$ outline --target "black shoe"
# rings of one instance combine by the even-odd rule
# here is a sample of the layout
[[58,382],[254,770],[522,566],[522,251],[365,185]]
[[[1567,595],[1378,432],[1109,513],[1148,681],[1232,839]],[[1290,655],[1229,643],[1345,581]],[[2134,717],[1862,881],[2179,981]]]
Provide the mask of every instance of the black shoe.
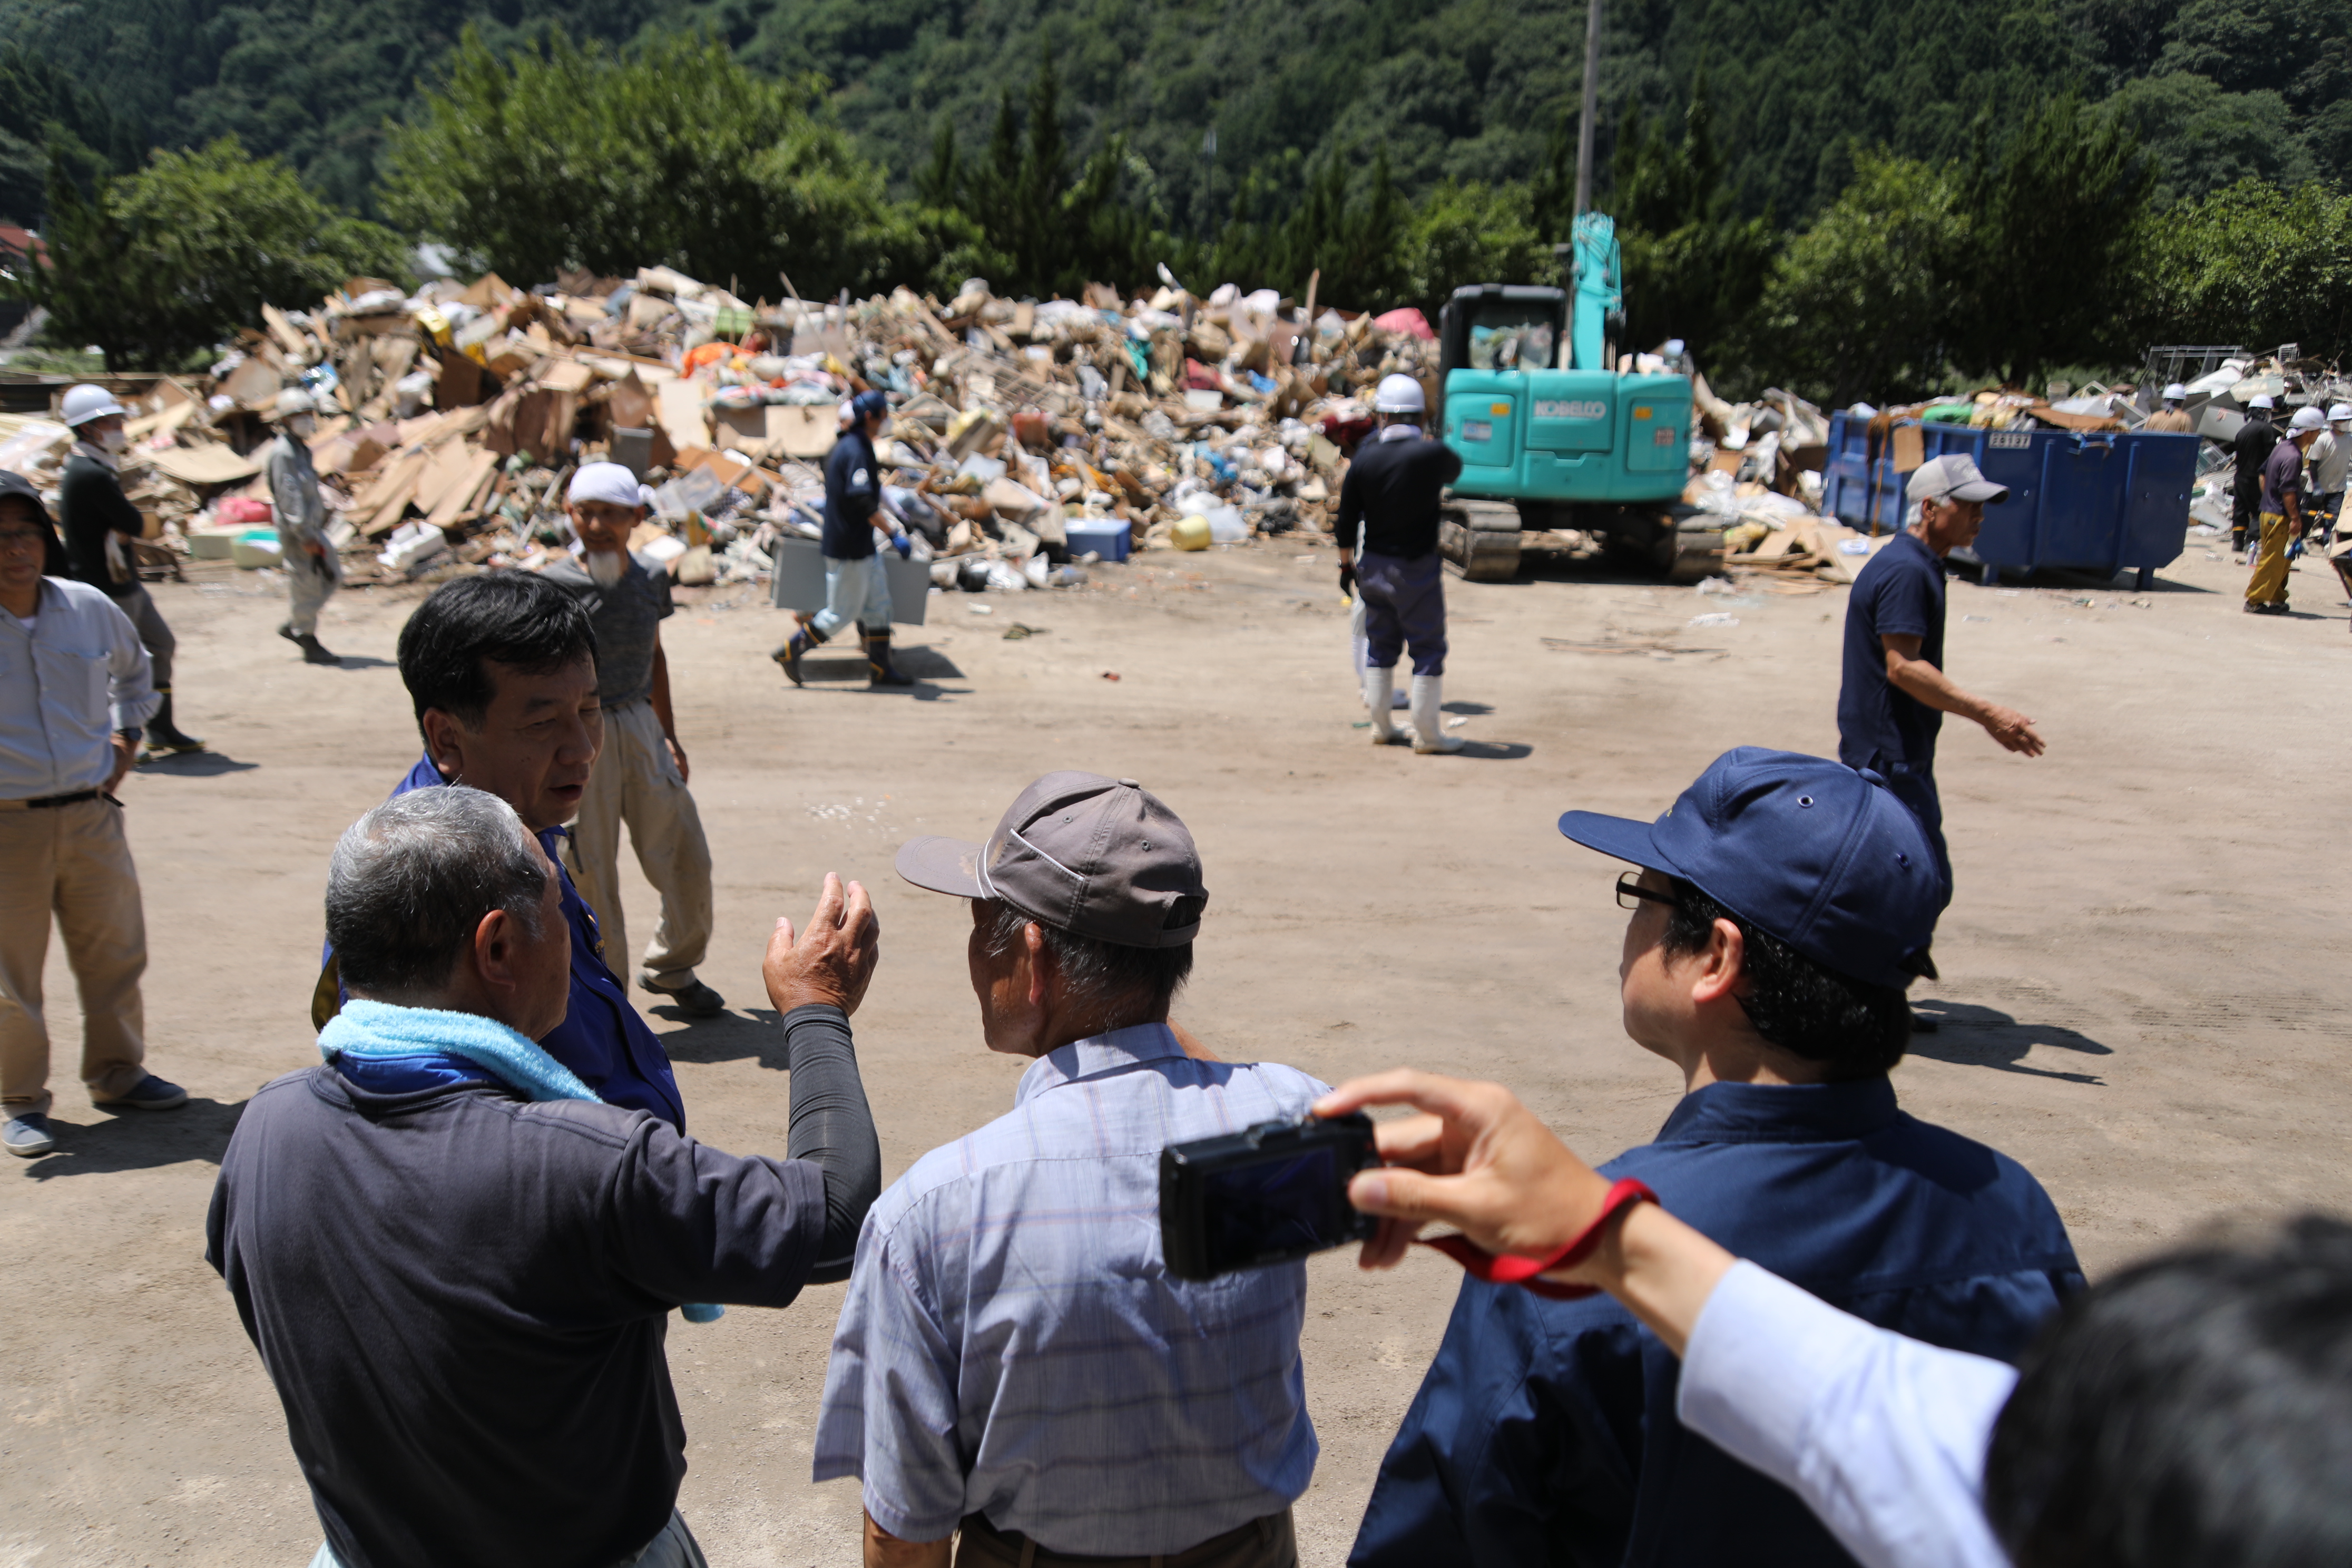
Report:
[[723,997],[711,987],[697,979],[684,987],[674,989],[656,984],[653,973],[642,973],[639,982],[643,989],[671,1001],[690,1017],[716,1017],[724,1012]]
[[149,1073],[123,1095],[110,1100],[93,1100],[93,1105],[111,1110],[168,1110],[180,1109],[186,1104],[188,1097],[184,1089]]
[[282,623],[277,629],[277,633],[280,637],[289,641],[298,643],[301,640],[292,629],[290,623]]
[[325,649],[313,634],[295,638],[302,650],[304,661],[310,665],[340,666],[341,661],[339,657]]
[[801,663],[803,657],[816,646],[821,646],[825,639],[810,626],[803,624],[785,643],[772,652],[770,657],[778,663],[792,682],[797,687],[804,684]]
[[904,689],[917,684],[913,679],[897,671],[890,659],[888,633],[867,634],[865,639],[869,666],[869,689],[881,688]]
[[187,735],[178,730],[173,721],[173,697],[168,689],[160,693],[161,700],[159,708],[145,728],[149,754],[194,752],[205,750],[205,742],[201,739]]

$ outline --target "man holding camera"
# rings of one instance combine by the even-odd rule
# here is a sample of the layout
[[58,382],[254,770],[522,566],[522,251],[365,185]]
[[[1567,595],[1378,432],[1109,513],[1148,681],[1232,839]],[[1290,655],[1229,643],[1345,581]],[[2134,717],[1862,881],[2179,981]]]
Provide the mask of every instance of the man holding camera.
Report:
[[[1919,973],[1947,892],[1924,827],[1876,779],[1827,760],[1741,747],[1719,758],[1655,825],[1572,811],[1559,821],[1566,836],[1642,868],[1618,883],[1629,918],[1620,967],[1626,1033],[1683,1071],[1686,1091],[1656,1141],[1601,1168],[1604,1176],[1639,1180],[1684,1223],[1866,1321],[1982,1355],[2012,1358],[2082,1277],[2056,1210],[2030,1173],[1995,1152],[1900,1112],[1887,1074],[1905,1053],[1911,1022],[1904,987]],[[1675,1421],[1677,1363],[1672,1349],[1610,1300],[1551,1300],[1512,1285],[1465,1281],[1444,1341],[1383,1465],[1349,1562],[1363,1565],[1558,1561],[1635,1563],[1837,1563],[1838,1547],[1796,1497]]]
[[1162,1146],[1303,1115],[1322,1086],[1286,1066],[1228,1064],[1192,1054],[1167,1020],[1207,898],[1191,834],[1165,805],[1134,782],[1060,771],[1025,788],[984,845],[920,837],[901,847],[897,868],[912,884],[972,901],[968,962],[989,1048],[1031,1058],[1010,1114],[919,1160],[869,1213],[836,1335],[816,1434],[814,1479],[863,1478],[866,1563],[1045,1568],[1075,1561],[1147,1560],[1174,1568],[1287,1568],[1297,1561],[1288,1508],[1309,1482],[1318,1447],[1305,1405],[1298,1343],[1306,1291],[1305,1266],[1296,1261],[1196,1284],[1168,1275],[1156,1221]]

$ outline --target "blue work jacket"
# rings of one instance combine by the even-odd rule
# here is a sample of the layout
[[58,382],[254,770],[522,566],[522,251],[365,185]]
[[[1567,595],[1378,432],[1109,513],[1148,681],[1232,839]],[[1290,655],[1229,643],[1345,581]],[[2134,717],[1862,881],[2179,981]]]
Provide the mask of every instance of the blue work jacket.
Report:
[[[625,1109],[645,1110],[684,1132],[683,1102],[667,1051],[626,997],[625,985],[607,965],[594,913],[581,897],[564,868],[561,851],[567,830],[557,826],[536,835],[556,868],[562,886],[562,909],[571,932],[570,1000],[564,1022],[537,1042],[606,1102]],[[392,796],[446,783],[428,755],[394,787]],[[321,957],[339,1006],[341,995],[339,978],[331,967],[334,948],[328,943]]]
[[[1682,1565],[1696,1568],[1849,1565],[1851,1559],[1798,1498],[1682,1426],[1675,1415],[1679,1361],[1610,1297],[1565,1301],[1465,1279],[1440,1350],[1383,1462],[1349,1563],[1360,1568],[1460,1564]],[[1628,1151],[1601,1171],[1649,1184],[1668,1210],[1731,1250],[1864,1320],[1937,1345],[2014,1361],[2046,1316],[2084,1281],[2060,1216],[2035,1178],[2007,1156],[1900,1111],[1891,1083],[1884,1079],[1816,1086],[1707,1085],[1681,1100],[1654,1143]]]

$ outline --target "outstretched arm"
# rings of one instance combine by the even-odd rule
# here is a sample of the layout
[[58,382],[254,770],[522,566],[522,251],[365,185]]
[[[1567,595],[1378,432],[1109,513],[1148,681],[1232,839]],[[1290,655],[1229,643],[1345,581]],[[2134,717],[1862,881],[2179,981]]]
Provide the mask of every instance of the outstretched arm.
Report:
[[1898,689],[1930,707],[1976,721],[2005,750],[2037,757],[2046,748],[2031,718],[2016,710],[1971,695],[1957,686],[1939,668],[1920,657],[1922,641],[1918,636],[1888,634],[1882,637],[1889,681]]

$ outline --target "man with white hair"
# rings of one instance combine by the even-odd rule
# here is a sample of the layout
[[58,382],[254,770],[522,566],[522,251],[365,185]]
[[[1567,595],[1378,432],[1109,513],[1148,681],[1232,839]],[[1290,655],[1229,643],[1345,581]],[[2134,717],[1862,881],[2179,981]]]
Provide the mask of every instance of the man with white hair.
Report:
[[2255,394],[2247,400],[2248,416],[2231,444],[2234,465],[2232,536],[2232,551],[2246,553],[2258,536],[2257,521],[2263,465],[2283,437],[2269,417],[2276,403],[2269,394]]
[[[1971,458],[1955,453],[1932,459],[1912,473],[1906,492],[1916,508],[1914,521],[1867,561],[1850,593],[1844,627],[1843,674],[1838,708],[1839,759],[1849,767],[1874,772],[1921,822],[1948,889],[1953,879],[1933,771],[1936,742],[1943,714],[1951,712],[1977,722],[2004,749],[2031,757],[2045,749],[2028,715],[1960,689],[1943,671],[1946,610],[1944,557],[1976,540],[1985,503],[2007,500],[2007,489],[1986,479]],[[1915,1027],[1932,1027],[1931,1021],[1915,1018]]]
[[2176,383],[2166,385],[2161,394],[2161,408],[2147,419],[2141,426],[2143,432],[2192,434],[2193,426],[2185,409],[2187,392],[2184,384]]
[[1367,649],[1363,692],[1376,745],[1404,741],[1391,721],[1395,664],[1408,647],[1412,660],[1410,709],[1413,750],[1423,754],[1458,752],[1464,743],[1444,731],[1442,681],[1446,648],[1442,563],[1438,551],[1441,496],[1463,468],[1460,455],[1423,432],[1426,399],[1418,381],[1401,374],[1383,377],[1375,393],[1374,408],[1381,428],[1362,444],[1342,483],[1336,529],[1343,589],[1352,584],[1365,605]]
[[2247,614],[2284,614],[2288,609],[2289,544],[2300,536],[2305,525],[2304,469],[2305,453],[2326,428],[2326,418],[2317,406],[2298,408],[2291,422],[2288,436],[2274,446],[2260,472],[2259,548],[2242,606]]
[[298,387],[280,392],[272,415],[278,433],[267,450],[265,465],[280,549],[281,565],[288,578],[290,614],[278,633],[300,647],[305,663],[338,667],[341,661],[317,640],[316,630],[320,611],[341,582],[340,557],[325,533],[325,515],[309,441],[317,427],[313,395]]
[[689,762],[678,738],[658,623],[676,612],[668,573],[631,553],[627,542],[646,513],[641,488],[632,471],[617,463],[583,464],[568,487],[567,510],[583,548],[579,561],[562,560],[541,574],[579,602],[594,627],[604,740],[581,798],[567,852],[569,869],[605,932],[609,962],[623,974],[630,963],[616,862],[620,830],[625,822],[639,866],[660,898],[661,916],[643,958],[639,984],[697,1017],[717,1016],[724,999],[694,973],[707,953],[714,920],[710,852],[688,784]]

